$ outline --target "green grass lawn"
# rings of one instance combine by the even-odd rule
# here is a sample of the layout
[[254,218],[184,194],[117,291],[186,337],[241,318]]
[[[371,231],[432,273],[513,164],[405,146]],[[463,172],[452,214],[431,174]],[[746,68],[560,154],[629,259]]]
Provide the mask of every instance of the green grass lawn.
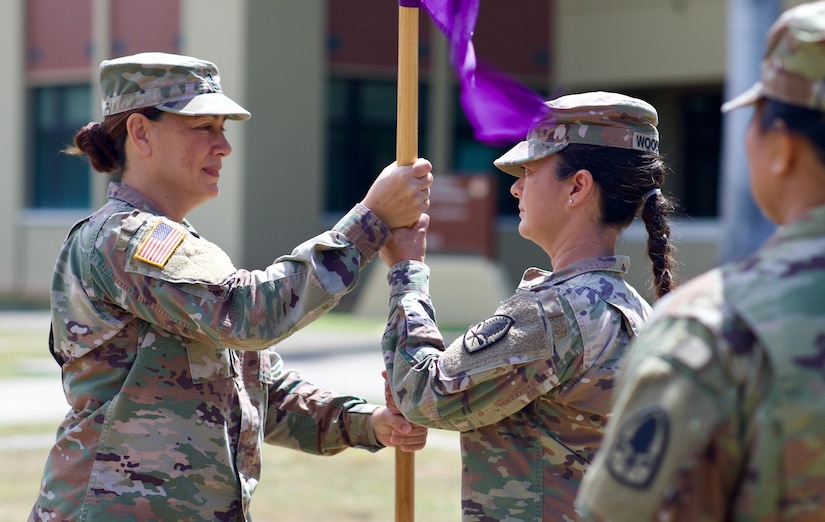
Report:
[[[349,450],[331,457],[318,457],[266,445],[264,452],[262,478],[252,500],[251,512],[255,521],[346,522],[392,521],[394,514],[394,449],[386,449],[374,454],[361,450]],[[428,522],[453,522],[460,519],[460,459],[456,434],[440,432],[429,435],[443,444],[434,444],[415,454],[415,519]],[[26,519],[37,494],[40,479],[48,448],[42,447],[34,449],[0,449],[0,506],[0,521],[21,521]],[[0,427],[0,442],[16,435],[37,435],[54,432],[54,426],[34,425],[30,426]]]

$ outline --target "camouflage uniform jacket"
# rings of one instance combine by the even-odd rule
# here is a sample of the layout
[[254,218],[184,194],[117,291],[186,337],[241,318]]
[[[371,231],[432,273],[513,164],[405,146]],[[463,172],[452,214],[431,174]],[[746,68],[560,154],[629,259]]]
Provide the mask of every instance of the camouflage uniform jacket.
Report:
[[[305,382],[298,374],[284,370],[280,357],[269,348],[334,306],[356,283],[360,269],[389,238],[389,230],[367,209],[359,204],[330,231],[310,239],[262,271],[237,270],[223,251],[201,237],[186,223],[175,223],[164,217],[140,194],[124,184],[110,183],[107,205],[72,228],[57,259],[52,287],[52,353],[62,367],[64,391],[71,408],[58,430],[56,443],[49,454],[39,495],[29,519],[38,521],[169,520],[242,520],[249,517],[248,504],[259,479],[262,442],[318,454],[334,454],[350,446],[380,449],[370,425],[373,406],[358,398],[336,395]],[[144,250],[153,233],[158,246],[167,245],[168,260]],[[182,233],[175,247],[155,231],[155,226]]]
[[628,257],[586,259],[554,273],[533,268],[527,270],[515,294],[501,303],[494,314],[473,326],[446,348],[435,322],[435,314],[428,292],[428,267],[420,262],[406,262],[395,265],[390,272],[391,312],[383,340],[384,357],[397,404],[409,420],[427,426],[461,432],[463,521],[537,521],[574,519],[573,503],[582,475],[599,446],[609,406],[615,368],[626,344],[649,314],[651,308],[622,278],[628,267]]
[[714,270],[684,285],[657,305],[653,318],[628,351],[628,360],[617,384],[617,402],[603,448],[584,481],[578,502],[589,520],[630,521],[664,520],[683,521],[825,520],[825,206],[814,210],[807,218],[780,229],[760,250],[738,262]]

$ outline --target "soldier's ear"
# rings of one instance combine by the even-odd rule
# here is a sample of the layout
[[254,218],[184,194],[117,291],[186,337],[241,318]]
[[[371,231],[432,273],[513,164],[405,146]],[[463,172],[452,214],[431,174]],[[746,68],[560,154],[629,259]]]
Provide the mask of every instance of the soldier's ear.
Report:
[[784,176],[790,172],[797,152],[796,149],[799,145],[795,136],[788,131],[787,124],[783,121],[778,119],[773,122],[771,130],[769,133],[771,141],[770,145],[772,154],[772,158],[769,167],[771,173],[776,176]]
[[595,191],[595,182],[592,173],[586,169],[580,169],[568,178],[569,182],[566,196],[569,200],[570,206],[586,203]]
[[129,116],[126,121],[127,139],[128,144],[139,156],[150,156],[152,152],[152,146],[149,134],[150,132],[151,121],[145,115],[138,113],[134,113]]

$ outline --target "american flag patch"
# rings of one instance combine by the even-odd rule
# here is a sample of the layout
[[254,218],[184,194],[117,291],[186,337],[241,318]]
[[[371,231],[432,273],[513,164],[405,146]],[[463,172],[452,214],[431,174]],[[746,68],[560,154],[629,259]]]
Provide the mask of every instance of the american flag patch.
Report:
[[140,260],[162,268],[163,268],[173,252],[185,237],[185,232],[178,228],[164,221],[159,221],[155,226],[149,236],[138,249],[134,257]]

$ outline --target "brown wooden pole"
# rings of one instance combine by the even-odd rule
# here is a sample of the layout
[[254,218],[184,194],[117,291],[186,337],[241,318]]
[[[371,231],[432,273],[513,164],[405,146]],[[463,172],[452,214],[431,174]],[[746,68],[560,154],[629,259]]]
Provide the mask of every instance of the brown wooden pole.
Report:
[[418,18],[419,8],[399,7],[398,87],[397,106],[397,149],[396,158],[399,165],[412,165],[418,157],[418,33]]
[[[418,47],[419,12],[418,7],[409,7],[399,6],[397,109],[397,127],[396,160],[399,165],[412,165],[418,157]],[[395,522],[414,522],[414,453],[395,448]]]

